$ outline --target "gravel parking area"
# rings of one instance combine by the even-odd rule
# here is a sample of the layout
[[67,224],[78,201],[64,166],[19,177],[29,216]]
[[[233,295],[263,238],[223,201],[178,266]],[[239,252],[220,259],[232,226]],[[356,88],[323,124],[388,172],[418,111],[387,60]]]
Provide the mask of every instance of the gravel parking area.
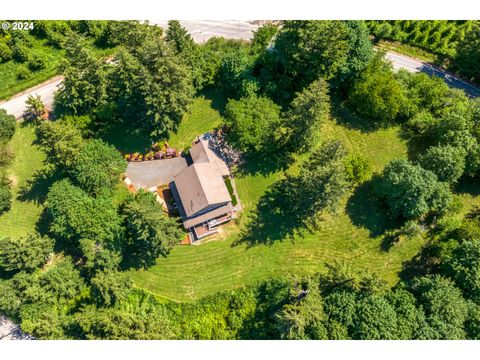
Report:
[[127,167],[126,173],[127,177],[131,180],[137,189],[143,188],[146,189],[154,186],[158,186],[170,183],[175,175],[188,166],[187,159],[181,156],[170,159],[156,160],[137,162],[130,162]]

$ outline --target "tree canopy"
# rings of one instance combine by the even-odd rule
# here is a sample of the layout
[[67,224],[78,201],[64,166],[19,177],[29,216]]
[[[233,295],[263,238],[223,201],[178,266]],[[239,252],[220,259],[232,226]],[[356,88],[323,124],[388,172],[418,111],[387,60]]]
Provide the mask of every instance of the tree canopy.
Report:
[[120,181],[120,176],[126,169],[126,162],[118,151],[112,146],[100,140],[94,139],[85,142],[78,152],[69,172],[70,175],[76,184],[90,194],[96,196],[106,191],[111,192]]
[[0,267],[7,271],[32,271],[44,264],[53,252],[53,241],[47,237],[43,237],[38,234],[31,234],[29,235],[18,239],[4,238],[0,238]]
[[135,266],[142,267],[151,267],[159,256],[166,256],[174,246],[178,244],[183,239],[184,234],[179,227],[175,219],[170,218],[163,213],[162,207],[156,200],[153,194],[143,191],[139,191],[136,196],[125,204],[122,212],[124,216],[127,240],[127,243],[125,255],[126,261]]
[[237,100],[229,100],[225,109],[225,124],[226,124],[229,138],[236,147],[245,152],[267,152],[274,147],[275,139],[275,131],[280,123],[280,107],[274,103],[270,99],[263,97],[251,96]]
[[443,212],[448,206],[451,200],[452,196],[447,184],[439,182],[435,174],[405,160],[392,160],[385,168],[382,174],[376,181],[375,190],[380,197],[384,199],[388,206],[391,213],[394,217],[399,217],[405,219],[417,218],[425,215],[431,212]]

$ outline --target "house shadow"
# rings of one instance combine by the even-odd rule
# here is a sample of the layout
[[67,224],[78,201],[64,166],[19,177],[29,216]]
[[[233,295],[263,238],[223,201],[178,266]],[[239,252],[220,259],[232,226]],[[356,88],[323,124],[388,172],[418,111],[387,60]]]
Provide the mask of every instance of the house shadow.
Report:
[[288,180],[281,180],[273,185],[260,199],[253,213],[249,216],[247,225],[241,232],[240,236],[231,246],[237,246],[242,244],[246,244],[248,248],[258,245],[273,245],[276,241],[293,240],[294,235],[298,233],[301,229],[305,231],[305,225],[303,219],[293,210],[294,204],[291,205],[288,194]]
[[384,235],[386,231],[394,229],[398,224],[389,216],[387,207],[375,196],[373,189],[373,181],[372,180],[363,183],[356,188],[347,202],[346,211],[353,224],[358,227],[365,228],[370,234],[373,237]]

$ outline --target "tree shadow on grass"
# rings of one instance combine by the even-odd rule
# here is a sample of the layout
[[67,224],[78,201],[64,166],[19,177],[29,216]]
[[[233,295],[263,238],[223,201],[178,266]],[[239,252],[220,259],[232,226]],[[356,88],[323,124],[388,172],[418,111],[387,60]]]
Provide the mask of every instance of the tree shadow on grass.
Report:
[[398,224],[389,217],[387,207],[378,200],[373,191],[373,181],[367,181],[357,187],[354,191],[352,195],[348,200],[346,210],[349,217],[354,225],[367,229],[372,237],[384,235],[386,231],[394,229]]
[[474,196],[479,196],[480,194],[480,179],[476,177],[475,178],[467,177],[465,177],[465,176],[461,178],[459,182],[455,185],[454,192],[460,194],[468,194]]
[[48,168],[37,171],[34,175],[32,179],[29,179],[25,185],[19,190],[17,197],[18,200],[24,202],[32,202],[36,204],[42,204],[45,200],[51,185],[62,177],[62,172],[53,167],[48,167]]
[[239,239],[231,245],[235,246],[246,243],[248,247],[259,245],[271,245],[278,241],[293,240],[294,235],[305,229],[305,224],[303,220],[296,211],[294,211],[288,195],[288,180],[281,180],[273,185],[260,199],[252,215],[250,215],[248,223],[241,233]]
[[261,175],[266,176],[271,175],[279,171],[286,171],[294,161],[291,155],[288,154],[284,151],[279,150],[278,152],[266,154],[249,154],[245,156],[245,161],[237,166],[235,170],[236,174],[241,176],[256,175]]
[[211,105],[213,109],[217,110],[220,114],[222,117],[224,114],[225,109],[227,102],[228,104],[228,99],[218,88],[212,87],[208,87],[204,89],[199,93],[202,95],[207,99],[211,101]]
[[343,101],[337,97],[332,97],[332,104],[331,109],[332,115],[336,120],[340,124],[345,127],[351,129],[358,130],[365,133],[368,132],[372,132],[378,130],[380,127],[372,122],[363,119],[353,111],[347,107],[344,101]]
[[145,129],[139,128],[134,128],[120,121],[118,121],[104,128],[97,132],[96,137],[99,137],[106,142],[114,146],[118,150],[123,153],[132,153],[137,152],[144,153],[149,150],[153,142],[151,136]]

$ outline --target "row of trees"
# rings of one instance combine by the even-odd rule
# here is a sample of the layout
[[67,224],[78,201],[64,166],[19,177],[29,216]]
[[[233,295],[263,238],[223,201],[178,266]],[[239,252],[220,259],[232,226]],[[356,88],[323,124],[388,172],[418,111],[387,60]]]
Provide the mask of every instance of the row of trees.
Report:
[[0,109],[0,215],[11,208],[12,200],[12,195],[10,185],[11,182],[8,176],[6,168],[13,158],[13,154],[9,143],[15,132],[16,121],[14,116],[8,115],[4,109]]
[[480,34],[480,24],[478,21],[428,20],[397,20],[393,21],[366,21],[370,32],[377,39],[385,39],[398,41],[416,46],[446,57],[453,60],[449,63],[450,68],[469,80],[478,83],[480,80],[479,60],[480,48],[479,42]]

